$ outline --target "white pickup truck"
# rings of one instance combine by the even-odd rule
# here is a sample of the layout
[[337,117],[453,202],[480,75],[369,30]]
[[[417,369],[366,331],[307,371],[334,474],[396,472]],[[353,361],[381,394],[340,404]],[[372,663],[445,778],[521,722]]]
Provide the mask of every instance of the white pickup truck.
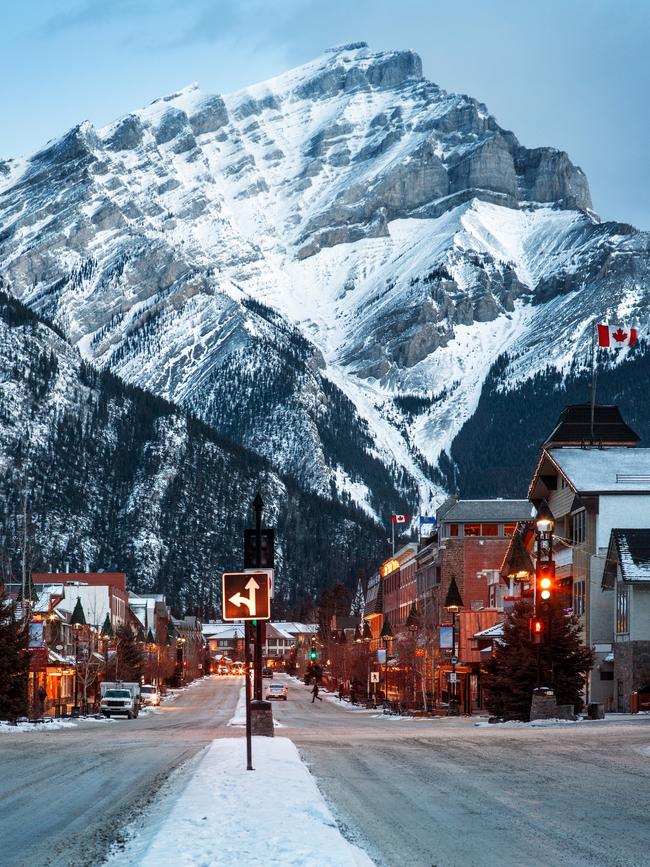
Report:
[[115,715],[125,715],[130,719],[137,718],[140,708],[140,684],[129,682],[102,682],[101,687],[101,696],[100,711],[106,718]]

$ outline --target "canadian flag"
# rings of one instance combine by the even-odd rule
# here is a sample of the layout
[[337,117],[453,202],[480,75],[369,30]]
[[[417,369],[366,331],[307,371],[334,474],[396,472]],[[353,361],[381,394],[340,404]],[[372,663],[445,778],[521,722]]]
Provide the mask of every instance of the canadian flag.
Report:
[[397,524],[408,523],[409,517],[408,515],[394,515],[393,514],[392,519],[393,524]]
[[612,326],[604,324],[598,324],[598,345],[601,347],[612,347],[619,348],[625,346],[634,346],[637,341],[637,330],[634,328],[625,328],[619,325]]

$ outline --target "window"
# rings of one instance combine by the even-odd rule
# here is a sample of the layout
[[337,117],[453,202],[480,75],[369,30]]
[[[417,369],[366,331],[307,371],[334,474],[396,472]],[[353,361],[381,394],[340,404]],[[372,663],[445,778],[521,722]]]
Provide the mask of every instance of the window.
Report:
[[477,537],[481,535],[481,524],[464,524],[464,537]]
[[494,523],[488,524],[482,524],[482,535],[487,537],[492,536],[499,536],[499,529],[498,524]]
[[616,614],[616,632],[619,634],[625,634],[629,632],[629,587],[622,583],[617,583]]
[[507,537],[512,537],[516,529],[516,523],[505,523],[504,526],[504,535]]
[[601,669],[600,674],[600,680],[603,681],[613,681],[614,677],[614,672],[612,671],[602,671]]
[[586,513],[584,509],[571,516],[571,538],[574,545],[583,543],[585,539]]
[[585,581],[575,581],[573,587],[573,611],[578,616],[582,616],[585,612]]
[[451,536],[458,536],[459,534],[459,525],[457,524],[452,524],[448,525],[448,535]]

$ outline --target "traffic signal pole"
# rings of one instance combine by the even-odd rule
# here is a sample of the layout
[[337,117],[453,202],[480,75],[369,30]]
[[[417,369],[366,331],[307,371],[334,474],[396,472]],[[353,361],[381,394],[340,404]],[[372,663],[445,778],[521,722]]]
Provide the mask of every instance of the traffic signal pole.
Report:
[[244,625],[245,657],[245,690],[246,726],[247,770],[251,771],[254,770],[252,763],[252,733],[251,710],[251,678],[250,673],[251,661],[250,646],[251,634],[249,621],[245,621]]
[[[254,673],[255,701],[262,701],[262,624],[261,620],[257,620],[255,627],[254,666]],[[259,491],[253,503],[256,517],[256,566],[260,568],[262,564],[261,547],[262,538],[261,540],[262,518],[263,502]]]

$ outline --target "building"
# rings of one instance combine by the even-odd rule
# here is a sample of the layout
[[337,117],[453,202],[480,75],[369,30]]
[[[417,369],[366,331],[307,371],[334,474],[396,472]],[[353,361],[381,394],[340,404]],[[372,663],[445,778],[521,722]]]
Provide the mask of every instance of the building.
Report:
[[620,529],[612,529],[603,572],[602,585],[609,607],[613,624],[612,652],[600,661],[599,676],[607,681],[611,681],[613,689],[613,706],[616,711],[624,712],[632,709],[631,697],[633,692],[650,687],[650,529]]
[[536,507],[545,499],[555,519],[555,536],[564,542],[564,550],[555,555],[558,580],[569,605],[582,622],[585,643],[593,647],[597,658],[587,685],[587,700],[604,704],[610,710],[614,705],[613,681],[604,662],[612,652],[613,619],[611,596],[602,592],[603,576],[612,530],[619,528],[644,529],[650,524],[650,449],[636,448],[638,438],[623,421],[617,407],[596,407],[592,437],[589,407],[580,405],[566,407],[553,432],[544,444],[529,490],[529,498]]

